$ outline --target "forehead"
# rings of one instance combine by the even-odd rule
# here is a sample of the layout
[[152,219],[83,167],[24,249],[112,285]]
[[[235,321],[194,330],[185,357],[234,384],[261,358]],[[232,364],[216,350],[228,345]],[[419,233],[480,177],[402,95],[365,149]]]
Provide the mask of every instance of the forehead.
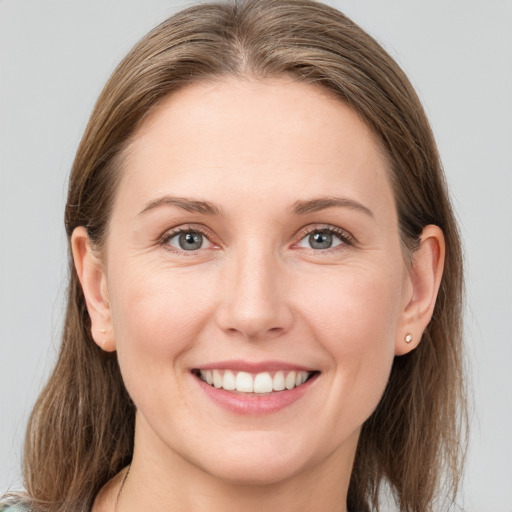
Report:
[[228,192],[264,203],[281,198],[282,202],[306,195],[325,195],[331,190],[363,202],[380,203],[385,209],[394,204],[389,182],[386,160],[372,131],[346,104],[322,87],[298,82],[288,78],[261,80],[226,78],[219,80],[191,85],[167,97],[144,122],[127,151],[119,195],[131,204],[152,199],[159,194],[207,196],[203,199],[224,201]]

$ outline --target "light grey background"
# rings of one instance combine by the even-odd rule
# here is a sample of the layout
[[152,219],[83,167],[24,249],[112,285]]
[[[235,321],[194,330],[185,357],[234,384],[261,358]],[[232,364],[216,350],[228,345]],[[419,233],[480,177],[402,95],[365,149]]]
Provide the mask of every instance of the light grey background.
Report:
[[[20,487],[21,444],[27,416],[44,379],[53,365],[58,344],[66,283],[66,249],[63,220],[67,174],[94,101],[116,63],[147,30],[189,2],[166,0],[0,0],[0,492]],[[475,408],[466,479],[459,502],[466,512],[512,512],[512,274],[511,268],[512,240],[512,0],[386,0],[342,0],[328,2],[340,8],[377,38],[405,69],[422,98],[436,134],[465,241],[467,274],[467,338]]]

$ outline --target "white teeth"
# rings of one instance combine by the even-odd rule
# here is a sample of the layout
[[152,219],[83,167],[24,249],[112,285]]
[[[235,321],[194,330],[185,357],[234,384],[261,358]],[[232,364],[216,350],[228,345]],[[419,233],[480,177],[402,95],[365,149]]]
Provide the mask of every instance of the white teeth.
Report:
[[213,383],[214,387],[218,388],[222,387],[223,383],[223,378],[221,373],[217,370],[213,370]]
[[245,392],[252,393],[254,389],[254,384],[253,379],[250,373],[244,372],[239,372],[236,377],[236,390],[240,392]]
[[261,373],[257,374],[254,380],[254,393],[268,393],[273,391],[273,382],[272,378],[269,373]]
[[269,393],[273,391],[277,391],[290,390],[303,384],[310,377],[310,372],[304,371],[291,371],[287,373],[284,371],[277,371],[273,376],[268,372],[263,372],[253,375],[247,372],[238,372],[230,370],[201,370],[200,375],[201,379],[210,385],[216,388],[222,388],[229,391],[236,391],[244,393]]
[[283,371],[279,371],[274,375],[273,384],[273,389],[276,391],[281,391],[285,389],[285,380],[284,373]]
[[226,390],[235,390],[236,388],[236,380],[235,375],[230,371],[228,370],[224,372],[223,380],[223,384],[222,387]]
[[295,383],[295,386],[299,386],[301,385],[307,380],[308,374],[307,372],[297,372]]
[[286,376],[285,383],[285,385],[286,389],[290,390],[294,388],[295,386],[296,373],[293,371]]

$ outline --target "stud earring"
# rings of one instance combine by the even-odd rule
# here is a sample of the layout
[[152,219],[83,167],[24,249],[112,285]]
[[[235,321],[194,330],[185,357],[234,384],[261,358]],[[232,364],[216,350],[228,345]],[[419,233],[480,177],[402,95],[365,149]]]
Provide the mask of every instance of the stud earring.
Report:
[[411,333],[407,333],[404,338],[404,341],[407,343],[411,343],[413,339],[413,335]]

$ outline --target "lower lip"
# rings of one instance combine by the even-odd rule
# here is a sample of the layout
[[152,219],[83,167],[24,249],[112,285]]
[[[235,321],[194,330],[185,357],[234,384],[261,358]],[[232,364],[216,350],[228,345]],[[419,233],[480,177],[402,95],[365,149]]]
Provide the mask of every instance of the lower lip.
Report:
[[222,407],[232,412],[242,415],[261,415],[275,413],[285,408],[300,399],[309,390],[319,374],[315,374],[303,384],[291,390],[286,390],[264,394],[245,394],[233,392],[211,386],[195,375],[194,378],[209,398]]

